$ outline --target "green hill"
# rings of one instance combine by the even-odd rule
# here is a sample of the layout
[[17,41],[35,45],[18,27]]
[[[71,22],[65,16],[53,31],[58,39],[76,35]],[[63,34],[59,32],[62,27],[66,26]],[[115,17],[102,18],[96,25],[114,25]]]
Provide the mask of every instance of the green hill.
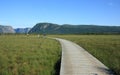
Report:
[[61,25],[50,23],[39,23],[35,25],[29,32],[30,33],[38,33],[43,34],[41,33],[50,34],[119,34],[120,32],[120,26],[105,26],[91,25],[71,25],[67,24]]

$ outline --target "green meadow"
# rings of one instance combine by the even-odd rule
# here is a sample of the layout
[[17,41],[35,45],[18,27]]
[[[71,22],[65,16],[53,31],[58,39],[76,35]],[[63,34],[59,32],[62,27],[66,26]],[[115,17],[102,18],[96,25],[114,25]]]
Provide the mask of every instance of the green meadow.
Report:
[[[58,41],[40,36],[39,38],[37,35],[0,35],[0,75],[59,75],[60,64],[61,52],[61,47]],[[53,35],[51,36],[50,34],[50,37],[57,37],[62,38],[73,41],[74,42],[81,46],[107,66],[117,74],[115,75],[120,75],[120,35]]]
[[120,35],[56,35],[51,37],[57,37],[62,38],[73,41],[74,42],[81,46],[94,56],[97,58],[103,63],[116,73],[116,75],[120,75]]
[[27,35],[29,36],[23,35],[0,35],[0,75],[58,75],[59,65],[60,64],[61,50],[59,42],[55,40],[49,39],[43,37],[39,37],[36,35]]

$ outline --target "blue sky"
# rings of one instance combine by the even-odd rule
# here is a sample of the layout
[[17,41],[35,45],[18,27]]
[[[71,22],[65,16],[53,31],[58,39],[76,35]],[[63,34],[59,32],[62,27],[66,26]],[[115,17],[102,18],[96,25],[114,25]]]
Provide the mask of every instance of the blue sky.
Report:
[[0,25],[10,25],[14,27],[14,28],[21,27],[19,28],[29,27],[33,27],[36,23],[43,22],[48,22],[60,24],[90,24],[101,25],[120,26],[120,0],[0,0]]

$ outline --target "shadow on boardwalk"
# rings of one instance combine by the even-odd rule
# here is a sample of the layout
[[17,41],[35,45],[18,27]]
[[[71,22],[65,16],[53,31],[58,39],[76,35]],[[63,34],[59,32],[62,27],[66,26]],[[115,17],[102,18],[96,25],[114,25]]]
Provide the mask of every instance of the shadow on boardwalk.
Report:
[[109,74],[110,75],[119,75],[113,71],[113,70],[100,67],[96,67],[99,69]]

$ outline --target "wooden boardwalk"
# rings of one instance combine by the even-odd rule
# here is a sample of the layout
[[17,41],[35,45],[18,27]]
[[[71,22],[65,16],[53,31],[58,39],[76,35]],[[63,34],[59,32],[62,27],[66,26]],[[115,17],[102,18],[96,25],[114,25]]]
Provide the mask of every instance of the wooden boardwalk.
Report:
[[60,41],[62,48],[62,53],[61,66],[60,75],[112,75],[114,74],[110,73],[109,69],[103,64],[90,54],[85,50],[76,44],[72,42],[62,39],[55,38],[59,41]]

